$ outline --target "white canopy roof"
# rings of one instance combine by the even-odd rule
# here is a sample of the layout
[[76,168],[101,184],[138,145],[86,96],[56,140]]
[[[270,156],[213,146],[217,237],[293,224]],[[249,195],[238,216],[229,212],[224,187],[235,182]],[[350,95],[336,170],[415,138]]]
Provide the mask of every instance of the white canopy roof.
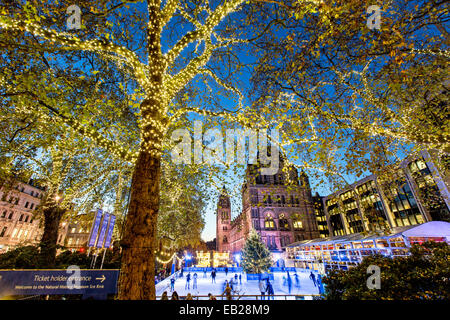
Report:
[[445,237],[450,240],[450,223],[441,221],[432,221],[414,227],[403,232],[402,234],[407,237]]

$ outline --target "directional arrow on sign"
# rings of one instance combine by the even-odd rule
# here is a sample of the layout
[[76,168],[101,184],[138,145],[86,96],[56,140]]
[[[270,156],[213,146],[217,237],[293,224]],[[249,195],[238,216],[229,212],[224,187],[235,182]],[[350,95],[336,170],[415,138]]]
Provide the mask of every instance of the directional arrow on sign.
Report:
[[96,278],[96,280],[101,280],[101,283],[103,283],[106,278],[103,274],[101,278]]

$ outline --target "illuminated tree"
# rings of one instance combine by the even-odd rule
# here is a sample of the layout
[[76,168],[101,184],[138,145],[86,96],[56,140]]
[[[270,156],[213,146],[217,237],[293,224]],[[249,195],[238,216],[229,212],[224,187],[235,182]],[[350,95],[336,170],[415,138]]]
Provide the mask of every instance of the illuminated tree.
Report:
[[[90,99],[86,96],[74,107],[67,108],[65,104],[51,106],[52,115],[115,157],[134,165],[129,206],[122,241],[122,265],[119,286],[119,299],[154,299],[154,255],[157,231],[157,219],[160,203],[161,158],[166,146],[164,137],[168,129],[179,117],[191,112],[231,119],[242,125],[250,126],[259,117],[246,115],[241,111],[212,110],[204,107],[195,107],[191,100],[183,105],[172,102],[194,90],[194,98],[201,91],[207,92],[205,102],[219,102],[209,90],[213,86],[222,88],[222,96],[230,96],[230,92],[237,97],[238,105],[242,106],[242,94],[231,81],[235,77],[236,69],[226,67],[236,65],[233,50],[258,38],[269,32],[272,22],[265,23],[265,28],[248,29],[230,28],[234,21],[248,26],[260,15],[259,11],[265,1],[255,0],[248,4],[243,0],[209,1],[148,0],[115,2],[105,1],[83,1],[82,29],[66,32],[64,24],[67,18],[65,11],[70,3],[66,1],[22,5],[16,2],[13,6],[1,6],[0,27],[5,33],[4,42],[7,46],[32,52],[46,52],[56,59],[48,65],[59,67],[56,73],[50,67],[47,73],[50,79],[58,79],[58,71],[63,79],[70,73],[65,67],[82,58],[84,68],[78,68],[80,85],[85,89],[88,80],[96,78],[106,83],[111,74],[106,71],[105,76],[87,62],[92,55],[105,62],[113,62],[121,79],[121,95],[127,101],[116,101],[121,107],[116,106],[111,97]],[[117,125],[120,121],[111,119],[126,112],[136,119],[137,139],[116,138],[126,136],[127,126]],[[0,82],[12,94],[19,94],[14,87],[13,80],[6,74]],[[102,124],[107,120],[112,121],[117,134],[110,136]],[[32,95],[26,92],[27,99],[42,98],[46,93]],[[203,85],[195,88],[191,85],[193,81],[203,81]],[[277,1],[267,1],[275,13]],[[98,110],[105,112],[104,116],[99,114]],[[81,52],[76,57],[72,52]],[[135,140],[139,142],[139,146],[134,145]]]
[[[284,145],[305,166],[326,168],[327,178],[339,188],[345,182],[337,174],[361,176],[369,170],[375,173],[387,165],[397,163],[406,155],[424,149],[436,149],[438,160],[450,150],[447,120],[448,108],[448,66],[450,37],[444,26],[447,21],[445,1],[377,1],[381,9],[381,28],[372,30],[367,27],[367,3],[359,1],[331,1],[323,0],[315,12],[302,13],[300,0],[296,6],[280,7],[279,16],[285,22],[279,29],[279,37],[265,38],[258,48],[259,62],[252,79],[254,86],[254,106],[270,121],[282,116]],[[323,181],[323,177],[317,176],[319,183]]]
[[273,264],[272,260],[272,256],[266,245],[262,241],[260,236],[253,228],[249,234],[241,254],[241,265],[243,269],[246,273],[254,273],[259,274],[268,271]]

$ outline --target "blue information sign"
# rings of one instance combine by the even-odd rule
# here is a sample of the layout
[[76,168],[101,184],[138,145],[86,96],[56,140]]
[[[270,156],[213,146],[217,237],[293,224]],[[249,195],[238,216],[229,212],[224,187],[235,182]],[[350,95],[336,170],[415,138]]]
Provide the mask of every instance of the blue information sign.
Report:
[[102,210],[100,209],[98,209],[91,229],[91,233],[90,238],[88,244],[89,247],[93,247],[95,246],[99,228],[102,216]]
[[115,215],[111,215],[109,223],[108,228],[107,234],[104,246],[105,248],[109,248],[111,244],[111,241],[114,228],[116,217]]
[[89,294],[100,295],[115,294],[117,291],[117,282],[119,274],[119,270],[79,270],[79,274],[75,273],[74,270],[0,270],[0,297],[8,295],[30,295]]
[[106,233],[109,220],[109,213],[105,212],[103,216],[103,218],[99,236],[96,247],[98,248],[102,248]]

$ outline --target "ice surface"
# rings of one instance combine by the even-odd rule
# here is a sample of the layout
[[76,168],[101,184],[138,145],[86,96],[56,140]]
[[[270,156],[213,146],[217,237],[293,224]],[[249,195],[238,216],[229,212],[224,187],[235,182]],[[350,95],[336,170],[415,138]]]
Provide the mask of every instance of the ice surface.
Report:
[[[172,292],[170,289],[170,280],[174,275],[176,280],[174,286],[175,291],[181,296],[185,296],[189,293],[194,296],[206,296],[210,293],[216,296],[218,300],[223,299],[219,296],[223,293],[225,286],[224,284],[226,280],[235,282],[234,277],[235,273],[228,272],[227,276],[222,272],[218,271],[216,274],[216,282],[212,283],[210,272],[206,272],[206,279],[203,272],[197,272],[197,288],[193,288],[193,278],[194,272],[191,272],[191,277],[189,289],[186,286],[186,275],[189,273],[185,271],[182,278],[179,278],[179,271],[173,275],[156,284],[156,295],[159,298],[165,290],[170,298]],[[315,295],[319,294],[319,289],[314,285],[313,281],[309,278],[310,274],[310,270],[299,270],[298,274],[298,285],[296,282],[294,272],[289,272],[292,282],[290,293],[287,283],[283,278],[287,279],[287,272],[274,272],[274,280],[271,281],[274,291],[274,295]],[[242,283],[235,285],[233,295],[260,295],[258,280],[253,280],[247,281],[245,273],[241,273],[242,279]],[[275,299],[296,299],[296,296],[286,297],[275,297]],[[257,297],[240,297],[240,300],[248,299],[255,300]],[[303,297],[307,300],[313,297]],[[201,299],[208,299],[206,298],[198,298]]]

